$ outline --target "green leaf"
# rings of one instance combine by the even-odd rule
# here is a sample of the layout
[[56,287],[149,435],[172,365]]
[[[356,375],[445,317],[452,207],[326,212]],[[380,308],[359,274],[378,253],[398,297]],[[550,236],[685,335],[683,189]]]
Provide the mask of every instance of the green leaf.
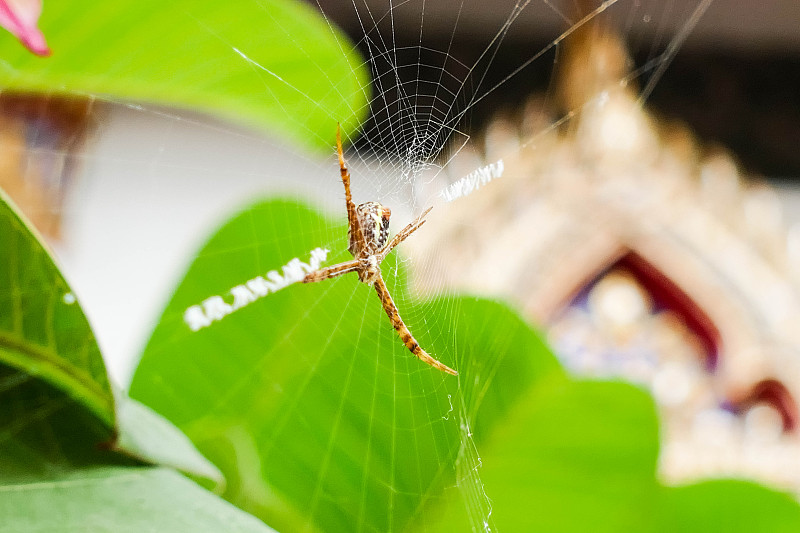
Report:
[[0,487],[17,487],[29,484],[48,483],[67,473],[98,465],[113,463],[117,461],[116,455],[102,449],[102,444],[109,442],[113,436],[110,427],[78,400],[35,376],[18,369],[0,364]]
[[[447,364],[471,377],[463,395],[458,390],[458,380],[418,361],[400,342],[374,293],[353,275],[312,285],[292,285],[251,304],[206,328],[193,333],[181,319],[186,308],[287,263],[293,256],[307,261],[310,250],[323,244],[334,250],[330,264],[345,258],[346,227],[328,224],[316,213],[294,202],[275,201],[253,206],[224,226],[202,250],[174,297],[148,345],[131,386],[131,394],[175,422],[223,472],[228,483],[227,498],[281,530],[308,528],[330,531],[389,530],[401,528],[415,519],[424,503],[439,500],[446,487],[453,485],[466,421],[459,420],[458,401],[471,412],[487,405],[486,423],[508,409],[523,386],[560,370],[531,330],[506,307],[467,297],[415,304],[406,293],[403,273],[395,255],[384,260],[383,273],[396,301],[402,303],[401,313],[421,344]],[[485,389],[490,379],[504,380],[508,387]]]
[[[658,445],[656,416],[652,403],[645,393],[631,386],[618,383],[584,382],[553,380],[543,386],[531,388],[515,405],[509,415],[495,422],[486,445],[481,448],[481,478],[492,503],[491,518],[495,527],[502,531],[592,532],[649,531],[659,489],[654,478]],[[467,510],[458,505],[451,505],[438,521],[438,527],[428,527],[434,531],[467,531],[470,527]]]
[[656,531],[663,533],[682,531],[701,531],[705,533],[751,532],[794,533],[800,530],[800,517],[796,496],[769,490],[750,482],[726,480],[713,480],[689,486],[665,489],[654,520],[657,525]]
[[0,192],[0,288],[0,361],[45,380],[64,391],[89,409],[110,428],[114,423],[114,410],[113,397],[100,351],[90,327],[74,295],[34,232],[11,206],[4,194]]
[[[267,532],[265,525],[173,471],[159,467],[149,467],[111,450],[114,433],[114,403],[99,350],[86,320],[67,285],[46,251],[18,214],[5,201],[0,190],[0,311],[0,518],[4,531],[81,531],[230,531]],[[167,459],[177,466],[202,475],[219,475],[174,428],[129,400],[120,404],[122,427],[121,445],[144,456]]]
[[167,468],[147,467],[119,467],[109,466],[84,470],[66,475],[45,483],[0,486],[4,531],[26,533],[33,531],[86,532],[118,532],[167,531],[268,533],[274,531],[255,518],[245,513],[198,486],[190,480]]
[[219,469],[202,456],[187,437],[168,421],[147,407],[129,397],[117,397],[117,437],[114,443],[114,449],[152,464],[170,466],[183,472],[209,480],[213,485],[224,487],[224,479]]
[[0,88],[67,95],[88,95],[198,109],[266,129],[309,146],[328,148],[332,143],[337,120],[348,131],[355,131],[367,111],[369,72],[347,38],[305,3],[287,0],[243,1],[178,0],[167,2],[152,0],[124,0],[99,3],[86,0],[63,2],[45,2],[40,25],[54,54],[48,58],[37,58],[25,50],[10,34],[0,35]]
[[288,262],[294,256],[307,262],[309,251],[320,245],[333,250],[330,265],[347,258],[345,225],[331,223],[304,206],[288,201],[272,201],[249,208],[224,225],[200,252],[171,300],[147,346],[130,392],[181,427],[205,455],[221,468],[229,484],[225,497],[280,530],[345,531],[470,531],[485,521],[494,529],[510,531],[707,531],[700,526],[725,512],[722,502],[750,499],[749,520],[725,521],[730,531],[773,530],[800,519],[800,508],[785,497],[757,486],[722,483],[699,489],[662,487],[657,481],[658,423],[652,400],[642,390],[620,383],[577,382],[568,379],[533,331],[509,309],[497,303],[462,296],[417,303],[407,292],[402,262],[393,254],[384,261],[382,272],[406,322],[422,346],[461,374],[457,379],[426,366],[409,354],[397,337],[373,292],[351,274],[316,284],[287,286],[195,332],[182,321],[185,309]]
[[[497,422],[481,456],[483,487],[492,500],[492,523],[498,530],[562,532],[695,532],[745,533],[755,531],[787,532],[800,530],[800,510],[794,497],[743,481],[710,481],[682,487],[662,487],[655,476],[658,447],[656,414],[652,401],[643,391],[622,383],[553,381],[544,386],[534,387],[515,406],[510,415]],[[465,531],[471,527],[466,508],[452,503],[437,517],[438,525],[427,524],[427,531]]]
[[101,445],[113,437],[105,424],[74,399],[43,381],[14,368],[0,365],[0,519],[6,532],[53,531],[66,532],[219,531],[266,532],[272,531],[258,520],[237,509],[174,471],[161,467],[141,466]]
[[[485,489],[492,499],[492,519],[499,530],[561,532],[604,531],[729,533],[759,531],[790,532],[800,529],[800,510],[794,497],[743,481],[710,481],[682,487],[663,487],[657,481],[655,471],[658,448],[656,415],[652,400],[642,391],[622,383],[568,382],[535,388],[515,407],[512,415],[499,421],[482,458],[481,478]],[[464,509],[449,510],[431,531],[459,531],[469,529]]]

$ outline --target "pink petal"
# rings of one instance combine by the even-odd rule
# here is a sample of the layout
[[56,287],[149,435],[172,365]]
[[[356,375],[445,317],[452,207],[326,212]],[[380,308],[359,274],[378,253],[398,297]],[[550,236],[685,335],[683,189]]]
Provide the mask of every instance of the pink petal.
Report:
[[42,8],[41,0],[0,0],[0,25],[17,37],[31,52],[41,56],[46,56],[50,54],[50,50],[46,43],[44,36],[37,26],[38,19]]

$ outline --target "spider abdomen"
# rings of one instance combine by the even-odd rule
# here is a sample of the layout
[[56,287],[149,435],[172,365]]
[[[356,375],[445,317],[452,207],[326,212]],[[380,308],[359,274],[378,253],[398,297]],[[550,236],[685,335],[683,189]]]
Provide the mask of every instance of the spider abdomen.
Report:
[[[391,214],[390,209],[377,202],[366,202],[357,206],[355,211],[364,236],[366,247],[366,253],[370,255],[377,253],[384,247],[388,240],[389,230],[389,222]],[[349,250],[355,256],[359,255],[360,250],[352,231],[348,231],[349,237]]]

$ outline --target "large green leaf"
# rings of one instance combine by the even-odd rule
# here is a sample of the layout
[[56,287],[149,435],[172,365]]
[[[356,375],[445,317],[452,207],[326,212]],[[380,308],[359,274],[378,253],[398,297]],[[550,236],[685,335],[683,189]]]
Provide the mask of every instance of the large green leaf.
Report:
[[[3,198],[0,191],[0,377],[0,521],[3,531],[202,531],[270,531],[262,523],[175,472],[164,468],[145,466],[126,455],[136,454],[147,460],[162,459],[188,471],[211,478],[218,477],[214,470],[170,424],[129,401],[122,402],[122,439],[116,439],[113,397],[97,345],[83,312],[45,249],[23,220]],[[111,448],[125,448],[125,454],[118,453]]]
[[[656,417],[652,404],[643,392],[622,384],[574,382],[564,380],[533,388],[516,404],[511,414],[493,425],[489,443],[484,447],[482,477],[485,489],[492,499],[492,520],[500,531],[594,532],[647,531],[657,489],[654,477],[658,446]],[[452,529],[468,515],[463,513],[450,515],[442,524],[441,531],[466,530],[470,524]]]
[[[549,533],[606,532],[666,533],[671,532],[733,533],[759,531],[781,532],[800,531],[800,510],[794,497],[741,481],[710,481],[683,487],[662,487],[655,475],[658,446],[656,415],[652,400],[642,391],[623,383],[582,382],[552,380],[543,386],[533,387],[516,404],[506,417],[496,420],[481,458],[483,486],[492,501],[491,524],[501,531],[545,531]],[[456,504],[442,507],[443,511],[436,516],[437,525],[427,524],[427,531],[467,531],[473,524],[467,509]]]
[[750,532],[791,533],[800,531],[800,518],[796,496],[769,491],[753,483],[729,480],[714,480],[683,487],[665,489],[659,504],[654,521],[657,533],[669,533],[679,531],[701,531],[705,533]]
[[208,492],[173,470],[156,467],[130,467],[106,466],[66,474],[46,483],[0,486],[0,513],[3,523],[3,531],[10,533],[29,533],[33,531],[69,533],[117,533],[121,532],[138,533],[149,531],[165,532],[252,533],[275,533],[258,520]]
[[40,25],[54,54],[48,58],[33,57],[8,34],[0,35],[0,88],[72,95],[89,95],[201,109],[271,130],[307,145],[327,148],[332,144],[336,121],[342,122],[346,131],[354,131],[365,115],[369,89],[368,70],[348,39],[305,3],[289,0],[243,1],[179,0],[168,2],[153,0],[122,0],[98,3],[87,0],[45,2]]
[[[89,324],[76,299],[47,251],[34,232],[0,190],[0,250],[4,250],[0,262],[0,346],[0,361],[20,375],[8,383],[26,383],[34,377],[46,381],[72,398],[76,405],[93,413],[87,420],[95,420],[89,441],[100,435],[107,441],[112,438],[112,428],[116,428],[114,446],[121,451],[144,460],[174,466],[186,471],[222,483],[219,472],[202,457],[176,428],[144,406],[123,396],[116,406],[99,349]],[[30,408],[27,402],[16,400],[22,410]]]
[[150,463],[175,468],[187,474],[198,477],[209,482],[214,487],[224,486],[224,478],[217,468],[198,452],[189,439],[173,425],[147,407],[132,399],[120,395],[117,399],[117,428],[113,448],[129,456]]
[[74,399],[40,379],[8,366],[0,365],[0,519],[3,531],[14,532],[47,531],[76,532],[208,531],[270,532],[263,523],[230,505],[176,472],[162,467],[143,466],[112,451],[101,444],[110,442],[112,433],[101,420]]
[[112,430],[83,404],[63,391],[22,370],[0,364],[0,487],[21,487],[46,483],[57,479],[62,475],[97,465],[113,463],[120,460],[113,453],[101,450],[103,443],[109,443],[113,436]]
[[[334,251],[329,263],[346,259],[346,227],[330,223],[305,206],[286,201],[272,201],[251,207],[228,222],[201,251],[167,307],[145,351],[130,392],[174,422],[222,469],[228,481],[227,498],[281,530],[356,531],[468,531],[483,523],[508,531],[662,531],[660,523],[681,524],[676,530],[691,531],[692,516],[705,518],[723,512],[717,502],[736,497],[739,485],[720,484],[698,492],[692,508],[681,495],[693,488],[667,489],[657,482],[658,423],[651,399],[639,389],[619,383],[574,382],[566,377],[531,329],[507,308],[489,301],[454,296],[416,303],[406,291],[403,264],[395,255],[385,259],[382,271],[407,323],[422,345],[461,373],[457,379],[417,362],[400,343],[373,292],[352,275],[311,285],[292,285],[270,294],[195,332],[182,321],[187,308],[288,262],[293,256],[306,260],[312,248],[323,245]],[[730,531],[747,531],[745,524],[773,525],[800,519],[800,508],[782,496],[752,485],[752,500],[744,509],[757,519],[732,524]]]
[[[289,531],[309,527],[330,531],[386,531],[400,528],[417,517],[424,503],[438,500],[446,487],[454,485],[466,421],[460,419],[460,405],[472,413],[482,405],[489,406],[484,424],[508,409],[523,386],[559,369],[530,329],[507,308],[467,297],[414,304],[408,297],[395,256],[384,261],[383,272],[408,324],[423,346],[470,378],[462,391],[457,379],[425,365],[410,355],[397,337],[372,290],[351,276],[312,285],[293,285],[268,296],[195,333],[181,319],[189,306],[283,265],[294,256],[307,260],[309,250],[324,244],[335,251],[330,262],[345,258],[346,227],[328,224],[319,215],[295,203],[276,201],[252,207],[230,222],[205,246],[169,305],[144,354],[131,387],[131,395],[156,409],[183,429],[206,456],[222,469],[229,485],[226,496],[241,507],[266,519],[272,526]],[[485,389],[491,379],[503,380],[509,387]]]
[[0,191],[0,361],[48,381],[68,394],[87,407],[110,428],[114,420],[113,398],[102,357],[90,327],[74,295],[47,252],[34,234]]

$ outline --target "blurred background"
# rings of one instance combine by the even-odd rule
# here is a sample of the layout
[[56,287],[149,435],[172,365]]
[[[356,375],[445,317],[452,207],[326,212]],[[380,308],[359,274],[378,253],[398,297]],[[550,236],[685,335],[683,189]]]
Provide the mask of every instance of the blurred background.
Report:
[[[371,174],[359,194],[369,198],[390,191],[400,212],[476,168],[503,159],[506,175],[489,189],[433,212],[429,232],[408,243],[417,254],[444,258],[414,275],[418,291],[464,290],[509,299],[546,333],[562,362],[578,375],[622,378],[651,390],[663,417],[661,476],[674,483],[727,475],[741,476],[800,494],[800,441],[797,399],[800,395],[800,96],[800,4],[791,0],[754,3],[735,0],[615,3],[576,32],[567,31],[601,4],[544,1],[516,13],[518,3],[440,1],[389,6],[378,0],[354,3],[337,0],[310,4],[345,31],[366,58],[374,80],[394,79],[387,90],[377,86],[362,138],[354,140],[353,174]],[[194,251],[226,216],[258,194],[298,192],[326,208],[337,209],[341,200],[332,154],[300,152],[282,138],[191,111],[110,102],[102,97],[53,98],[4,93],[1,102],[4,167],[0,182],[48,238],[95,327],[113,377],[124,386],[150,329]],[[420,190],[397,189],[392,171],[374,171],[374,166],[412,151],[409,146],[389,146],[381,136],[402,90],[432,79],[438,89],[448,89],[445,72],[475,84],[463,103],[456,128],[470,137],[462,143],[437,139],[440,172],[419,175]],[[433,99],[432,110],[453,102]],[[378,49],[397,52],[394,59],[374,51]],[[480,79],[468,76],[480,64]]]

